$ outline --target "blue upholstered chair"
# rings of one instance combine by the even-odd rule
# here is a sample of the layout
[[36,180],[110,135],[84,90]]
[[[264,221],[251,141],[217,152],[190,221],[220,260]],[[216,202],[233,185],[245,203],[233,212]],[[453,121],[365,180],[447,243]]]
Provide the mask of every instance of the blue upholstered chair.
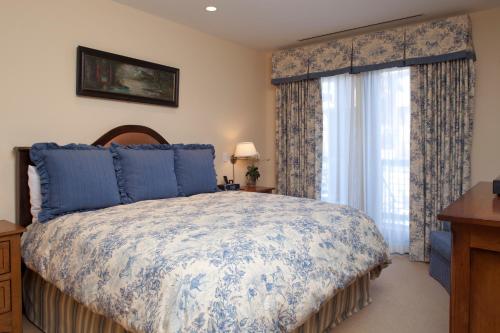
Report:
[[451,232],[449,222],[444,222],[443,230],[431,232],[430,237],[431,250],[430,255],[430,267],[429,271],[431,276],[439,282],[450,294],[451,275],[450,271],[451,261]]

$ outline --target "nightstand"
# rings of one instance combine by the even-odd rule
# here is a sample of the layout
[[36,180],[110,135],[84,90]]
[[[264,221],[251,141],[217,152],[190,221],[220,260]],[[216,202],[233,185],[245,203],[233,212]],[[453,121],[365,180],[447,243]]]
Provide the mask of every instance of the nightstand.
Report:
[[254,186],[242,186],[240,190],[243,191],[252,192],[263,193],[267,193],[272,194],[274,189],[276,188],[272,187]]
[[0,332],[11,332],[15,333],[22,332],[22,306],[21,283],[21,262],[20,239],[21,234],[25,229],[22,227],[4,220],[0,220]]

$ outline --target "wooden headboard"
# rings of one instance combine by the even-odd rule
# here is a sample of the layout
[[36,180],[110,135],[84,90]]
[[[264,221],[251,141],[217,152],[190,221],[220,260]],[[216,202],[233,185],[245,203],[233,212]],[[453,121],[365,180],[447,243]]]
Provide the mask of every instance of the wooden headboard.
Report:
[[[15,173],[15,181],[16,187],[15,191],[16,213],[16,224],[20,225],[25,227],[32,223],[32,217],[30,209],[30,200],[27,171],[29,165],[33,165],[30,158],[30,147],[15,147],[16,162]],[[125,125],[114,128],[97,139],[92,145],[109,146],[113,142],[121,144],[168,144],[167,140],[157,132],[150,128],[138,125]]]

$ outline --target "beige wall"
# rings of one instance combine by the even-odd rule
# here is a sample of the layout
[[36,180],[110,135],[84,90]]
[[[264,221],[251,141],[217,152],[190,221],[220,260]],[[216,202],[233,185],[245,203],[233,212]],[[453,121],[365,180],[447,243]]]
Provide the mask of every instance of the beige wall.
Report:
[[[38,1],[8,0],[1,3],[0,16],[0,129],[0,218],[14,219],[14,156],[12,150],[13,146],[26,146],[38,141],[55,141],[62,144],[72,142],[90,143],[107,130],[122,124],[142,124],[156,129],[172,143],[213,143],[216,148],[216,166],[219,179],[225,174],[231,177],[231,165],[222,161],[223,152],[231,153],[237,141],[254,141],[262,157],[260,164],[263,177],[260,184],[274,185],[274,120],[272,102],[269,98],[269,55],[246,48],[107,0],[59,0]],[[172,108],[80,97],[75,96],[75,60],[77,44],[180,68],[180,108]],[[243,182],[244,162],[237,162],[237,181]]]
[[[261,53],[107,0],[56,0],[42,1],[4,0],[0,12],[0,60],[2,64],[0,84],[0,201],[0,218],[14,219],[14,160],[12,147],[30,145],[36,141],[77,142],[89,143],[110,128],[123,124],[142,124],[154,128],[172,142],[190,142],[213,143],[216,147],[216,166],[219,177],[231,174],[231,164],[222,160],[223,152],[231,153],[237,141],[253,140],[261,155],[262,185],[274,185],[275,181],[275,136],[274,89],[270,84],[270,53]],[[77,45],[82,45],[168,65],[180,68],[180,108],[171,108],[79,97],[75,97],[75,58]],[[472,161],[472,183],[500,176],[500,155],[497,145],[500,129],[500,9],[471,13],[477,62],[476,109]],[[237,181],[242,182],[245,164],[242,160],[237,165]]]
[[475,113],[472,158],[472,184],[482,181],[490,181],[500,175],[500,57],[500,8],[491,10],[471,13],[474,45],[477,57],[476,68],[477,81],[476,86]]

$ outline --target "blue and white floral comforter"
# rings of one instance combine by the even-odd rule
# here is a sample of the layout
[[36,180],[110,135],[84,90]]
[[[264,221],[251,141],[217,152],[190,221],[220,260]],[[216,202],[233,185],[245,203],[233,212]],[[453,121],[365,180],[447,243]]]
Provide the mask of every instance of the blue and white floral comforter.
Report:
[[330,297],[338,290],[345,287],[357,277],[388,261],[388,249],[376,226],[366,215],[352,208],[311,200],[283,196],[243,192],[219,192],[188,197],[139,202],[90,212],[82,212],[60,217],[45,224],[32,224],[22,238],[22,255],[27,266],[60,289],[96,312],[112,318],[129,330],[141,332],[277,332],[298,327]]

